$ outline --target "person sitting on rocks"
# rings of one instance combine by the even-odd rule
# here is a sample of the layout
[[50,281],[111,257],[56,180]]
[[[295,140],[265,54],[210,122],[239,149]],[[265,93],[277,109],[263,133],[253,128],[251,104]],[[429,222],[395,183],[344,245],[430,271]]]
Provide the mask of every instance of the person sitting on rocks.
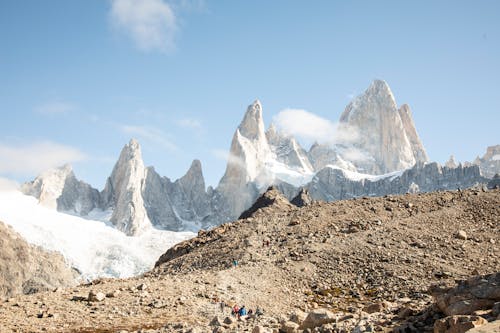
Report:
[[238,306],[238,305],[235,304],[233,308],[231,313],[232,315],[236,315],[239,314],[239,310],[240,310]]
[[239,309],[238,313],[238,317],[242,317],[247,315],[247,311],[245,307],[245,305],[244,305]]

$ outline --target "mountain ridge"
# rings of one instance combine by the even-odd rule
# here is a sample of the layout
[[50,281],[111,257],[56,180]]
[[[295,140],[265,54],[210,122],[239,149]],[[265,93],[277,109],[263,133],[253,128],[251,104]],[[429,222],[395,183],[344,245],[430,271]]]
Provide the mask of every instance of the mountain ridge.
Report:
[[500,148],[489,147],[486,156],[472,164],[440,166],[436,163],[428,163],[428,156],[416,130],[409,105],[404,104],[399,107],[386,81],[376,80],[361,94],[352,100],[341,115],[339,127],[357,140],[341,138],[332,144],[313,144],[307,152],[293,137],[278,131],[272,123],[266,131],[263,116],[263,107],[258,99],[249,105],[233,136],[225,172],[216,188],[206,187],[201,162],[194,159],[185,175],[174,181],[159,175],[153,167],[144,167],[140,144],[134,138],[123,148],[104,189],[100,192],[84,182],[77,180],[69,165],[43,173],[33,181],[22,185],[23,193],[37,197],[41,203],[62,211],[72,211],[83,216],[95,209],[111,211],[110,223],[128,235],[137,235],[151,227],[176,231],[206,229],[237,218],[271,185],[276,186],[290,200],[305,188],[314,200],[337,200],[361,196],[377,196],[389,194],[462,188],[487,183],[488,179],[481,174],[484,167],[491,179],[495,170],[500,170]]

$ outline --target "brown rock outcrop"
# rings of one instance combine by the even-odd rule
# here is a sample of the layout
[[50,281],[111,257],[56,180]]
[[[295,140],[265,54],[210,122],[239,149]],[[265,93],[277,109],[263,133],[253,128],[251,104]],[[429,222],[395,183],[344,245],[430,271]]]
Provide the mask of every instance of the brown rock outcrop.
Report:
[[4,297],[8,298],[20,294],[28,294],[48,290],[52,290],[58,287],[70,286],[76,284],[76,277],[79,275],[65,263],[64,259],[60,254],[53,252],[49,252],[41,248],[29,244],[9,226],[0,221],[0,298]]

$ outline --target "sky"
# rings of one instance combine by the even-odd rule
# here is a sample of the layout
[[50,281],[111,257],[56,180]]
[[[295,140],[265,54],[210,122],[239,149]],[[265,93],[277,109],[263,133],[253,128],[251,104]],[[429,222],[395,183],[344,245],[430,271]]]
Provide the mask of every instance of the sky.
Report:
[[[262,102],[266,126],[283,115],[284,110],[302,110],[328,124],[335,124],[351,99],[365,90],[374,79],[383,79],[389,84],[398,104],[409,103],[416,126],[431,161],[445,162],[452,153],[458,161],[469,161],[484,154],[487,146],[500,144],[500,1],[445,1],[330,1],[136,0],[89,0],[71,1],[1,0],[0,8],[0,176],[21,182],[29,180],[44,169],[70,162],[79,178],[102,190],[123,146],[133,137],[140,141],[145,165],[153,165],[160,174],[174,180],[185,174],[193,159],[201,160],[207,185],[216,185],[225,171],[225,156],[235,130],[249,105],[257,98]],[[306,135],[298,139],[308,148],[311,138]]]

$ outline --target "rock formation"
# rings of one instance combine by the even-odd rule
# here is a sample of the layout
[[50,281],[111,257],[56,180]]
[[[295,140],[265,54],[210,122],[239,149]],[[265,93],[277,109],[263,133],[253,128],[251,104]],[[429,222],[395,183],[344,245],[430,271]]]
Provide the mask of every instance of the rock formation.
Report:
[[100,199],[99,192],[88,184],[76,178],[70,165],[67,164],[59,168],[52,169],[42,173],[32,181],[21,185],[21,191],[26,194],[38,198],[40,203],[45,206],[51,208],[78,214],[84,216],[94,209],[99,207]]
[[210,219],[211,213],[211,207],[210,194],[206,192],[205,184],[202,172],[201,164],[199,160],[194,160],[186,175],[172,183],[167,177],[160,177],[152,167],[148,167],[146,173],[146,177],[142,192],[148,217],[153,225],[158,228],[178,231],[189,229],[197,229],[205,227]]
[[341,169],[337,168],[327,167],[319,171],[311,182],[307,187],[312,198],[318,200],[330,201],[346,199],[364,196],[381,196],[389,194],[399,194],[421,192],[428,192],[438,190],[454,190],[458,188],[467,188],[479,184],[485,183],[489,180],[481,176],[480,170],[478,166],[464,167],[460,165],[455,168],[442,167],[436,163],[430,163],[428,164],[417,164],[413,167],[402,172],[398,173],[389,174],[383,177],[358,178]]
[[76,284],[78,273],[66,264],[63,257],[58,253],[46,251],[39,247],[28,244],[25,240],[10,227],[2,222],[0,222],[0,298],[8,298],[20,294],[28,294],[40,291],[52,290],[58,287],[68,287]]
[[145,177],[145,170],[141,154],[139,143],[133,138],[122,150],[119,158],[113,169],[111,176],[108,179],[102,194],[104,209],[113,208],[113,213],[110,220],[116,228],[124,232],[128,235],[135,235],[139,233],[144,229],[150,226],[150,222],[147,216],[142,195],[142,187]]
[[353,143],[353,147],[359,150],[357,160],[353,161],[359,172],[369,174],[383,174],[412,167],[417,162],[423,162],[427,161],[425,152],[416,132],[408,106],[403,106],[399,111],[393,95],[386,82],[376,79],[363,94],[355,98],[346,108],[341,116],[340,121],[358,133],[357,139]]
[[483,175],[488,178],[493,178],[497,173],[500,174],[500,145],[494,145],[496,146],[491,146],[487,148],[485,155],[481,158],[477,158],[473,163],[480,167]]
[[453,155],[451,155],[449,159],[445,164],[446,167],[451,168],[456,168],[457,166],[457,164]]
[[266,134],[267,141],[272,151],[275,155],[276,160],[293,169],[295,169],[299,172],[304,173],[312,173],[313,169],[306,152],[294,138],[290,136],[287,136],[280,132],[278,132],[273,124],[271,124]]

